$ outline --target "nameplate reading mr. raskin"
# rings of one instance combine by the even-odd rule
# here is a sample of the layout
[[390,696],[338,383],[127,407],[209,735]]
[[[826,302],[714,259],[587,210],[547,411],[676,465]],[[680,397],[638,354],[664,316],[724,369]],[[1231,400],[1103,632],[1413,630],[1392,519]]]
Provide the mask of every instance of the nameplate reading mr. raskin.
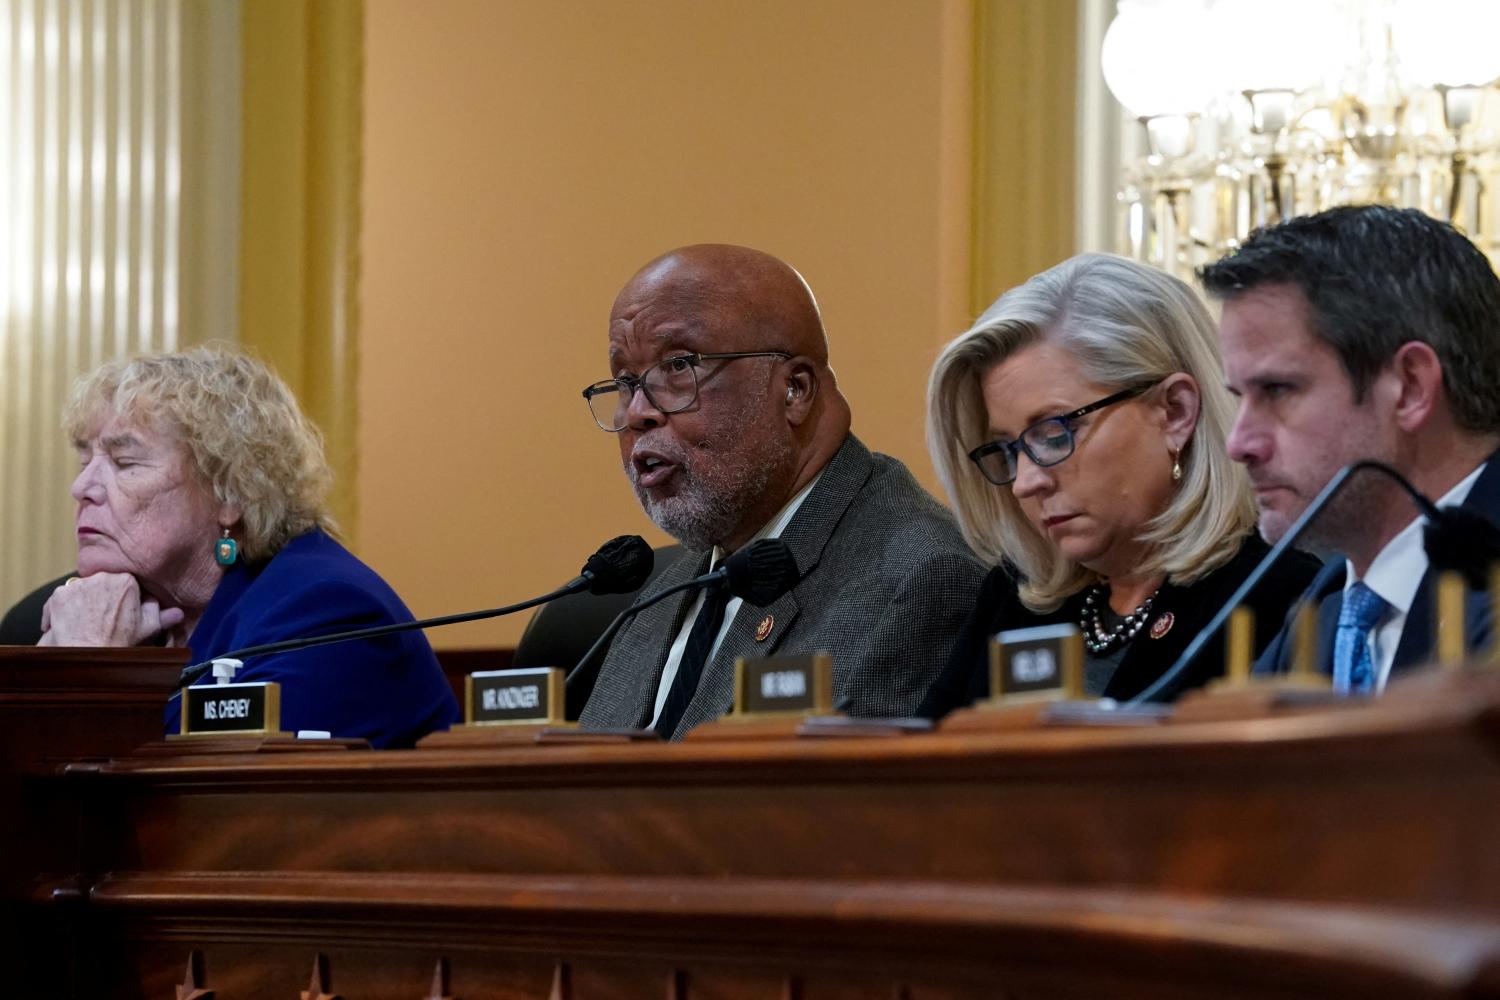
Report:
[[185,687],[183,692],[182,735],[202,735],[234,733],[261,734],[273,733],[279,730],[279,685],[270,682]]
[[560,723],[563,719],[562,682],[563,671],[558,668],[547,667],[475,672],[466,678],[466,720],[470,725],[536,723]]
[[741,659],[736,662],[736,693],[733,717],[795,714],[817,714],[831,712],[832,662],[827,653],[759,659]]

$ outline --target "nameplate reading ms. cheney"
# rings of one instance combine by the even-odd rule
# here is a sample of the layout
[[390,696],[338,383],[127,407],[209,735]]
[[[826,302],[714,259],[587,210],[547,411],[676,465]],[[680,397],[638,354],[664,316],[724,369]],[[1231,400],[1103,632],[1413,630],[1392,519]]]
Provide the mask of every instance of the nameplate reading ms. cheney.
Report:
[[1076,699],[1082,698],[1082,673],[1083,645],[1081,632],[1074,625],[1061,624],[999,632],[990,644],[991,701],[1010,703],[1021,701]]
[[183,690],[182,735],[267,734],[278,732],[280,727],[279,704],[280,685],[272,682],[192,686]]
[[560,723],[564,720],[563,685],[563,672],[560,668],[546,667],[476,672],[466,676],[466,722],[471,725],[488,725]]

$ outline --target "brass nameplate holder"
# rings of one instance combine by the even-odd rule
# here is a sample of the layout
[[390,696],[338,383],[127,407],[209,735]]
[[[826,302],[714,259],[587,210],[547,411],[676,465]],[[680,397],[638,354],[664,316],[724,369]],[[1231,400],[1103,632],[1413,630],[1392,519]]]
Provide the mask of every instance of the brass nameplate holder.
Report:
[[566,690],[564,670],[555,666],[474,672],[465,677],[465,722],[444,731],[432,732],[417,742],[420,749],[443,748],[518,747],[523,745],[597,743],[659,742],[659,737],[650,730],[583,730],[574,722],[566,721]]
[[1206,722],[1345,708],[1350,702],[1334,693],[1329,676],[1320,672],[1317,665],[1318,613],[1311,603],[1303,602],[1292,621],[1289,673],[1281,674],[1253,675],[1254,616],[1250,608],[1237,608],[1231,615],[1227,634],[1225,676],[1200,689],[1186,692],[1175,705],[1173,720],[1182,723]]
[[1238,607],[1231,613],[1228,628],[1225,677],[1229,683],[1241,686],[1250,682],[1253,661],[1255,620],[1254,611],[1246,607]]
[[1079,628],[1068,623],[999,632],[989,643],[990,697],[947,716],[940,725],[944,732],[987,732],[1051,726],[1142,726],[1158,724],[1169,710],[1160,705],[1120,706],[1112,702],[1088,699],[1083,692],[1083,637]]
[[280,732],[280,684],[273,682],[253,682],[210,685],[190,686],[182,690],[181,727],[178,738],[201,737],[215,737],[276,734]]
[[735,696],[730,721],[742,721],[763,718],[830,714],[832,710],[832,658],[827,652],[814,654],[753,659],[738,658],[735,665]]
[[841,718],[832,714],[832,660],[830,654],[820,652],[812,654],[736,660],[733,702],[729,714],[695,727],[685,735],[688,742],[760,740],[790,738],[801,735],[803,727],[826,717]]
[[[1386,691],[1398,691],[1401,698],[1407,700],[1425,695],[1436,698],[1445,703],[1455,703],[1476,697],[1477,684],[1495,684],[1500,675],[1500,641],[1492,640],[1487,650],[1468,649],[1467,600],[1470,595],[1462,576],[1451,571],[1441,574],[1436,584],[1436,666],[1428,669],[1410,670],[1390,678]],[[1488,594],[1492,616],[1500,613],[1500,563],[1490,569]]]
[[470,726],[543,725],[559,725],[565,722],[564,671],[556,667],[538,667],[470,673],[465,679],[465,723]]
[[1081,631],[1072,624],[1059,624],[1000,632],[989,642],[990,694],[987,705],[1004,706],[1050,701],[1079,700],[1083,698],[1083,639]]
[[[1252,609],[1242,606],[1234,609],[1229,618],[1226,629],[1225,658],[1225,670],[1223,676],[1208,681],[1204,690],[1219,695],[1241,691],[1256,682],[1252,672],[1254,654],[1255,613]],[[1186,696],[1191,696],[1194,692],[1188,692]]]
[[1288,672],[1284,674],[1253,675],[1254,612],[1247,608],[1237,608],[1230,617],[1226,650],[1226,670],[1224,679],[1208,685],[1213,692],[1226,694],[1251,688],[1261,692],[1274,692],[1283,695],[1299,692],[1308,693],[1315,697],[1331,694],[1331,678],[1319,670],[1317,659],[1318,631],[1318,612],[1312,604],[1304,602],[1292,620],[1291,652]]
[[[1398,689],[1404,699],[1426,690],[1439,696],[1456,696],[1467,688],[1453,686],[1469,684],[1464,678],[1477,673],[1494,674],[1496,666],[1500,666],[1500,642],[1492,641],[1488,650],[1470,650],[1468,646],[1467,613],[1468,590],[1463,575],[1450,571],[1441,574],[1436,582],[1436,619],[1435,666],[1391,676],[1387,690]],[[1500,607],[1500,565],[1491,568],[1489,579],[1489,597],[1492,613]]]
[[[1492,622],[1500,622],[1500,562],[1491,567],[1489,583]],[[1488,658],[1484,665],[1491,668],[1500,667],[1500,641],[1492,641]]]
[[1310,680],[1319,676],[1317,661],[1318,629],[1318,617],[1316,608],[1309,602],[1304,601],[1297,610],[1293,623],[1292,648],[1289,676]]
[[1455,572],[1450,571],[1440,574],[1437,583],[1437,601],[1438,615],[1436,652],[1438,663],[1445,669],[1459,669],[1463,667],[1468,657],[1466,629],[1466,611],[1465,606],[1466,590],[1462,576]]

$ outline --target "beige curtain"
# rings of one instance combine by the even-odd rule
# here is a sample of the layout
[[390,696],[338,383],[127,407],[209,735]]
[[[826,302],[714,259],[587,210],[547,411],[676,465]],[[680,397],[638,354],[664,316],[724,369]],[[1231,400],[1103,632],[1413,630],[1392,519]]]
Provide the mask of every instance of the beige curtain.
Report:
[[[203,269],[200,250],[226,241],[198,226],[184,226],[183,201],[213,201],[225,174],[184,164],[184,128],[222,119],[224,100],[231,121],[238,115],[235,86],[205,86],[192,75],[214,70],[207,55],[236,49],[210,40],[211,30],[234,32],[235,22],[184,0],[0,0],[0,609],[73,562],[71,481],[76,458],[58,428],[59,411],[72,377],[107,359],[233,332],[232,280],[226,284],[219,268],[235,269],[234,256]],[[185,45],[184,30],[204,34],[203,46]],[[206,282],[192,276],[213,272]]]

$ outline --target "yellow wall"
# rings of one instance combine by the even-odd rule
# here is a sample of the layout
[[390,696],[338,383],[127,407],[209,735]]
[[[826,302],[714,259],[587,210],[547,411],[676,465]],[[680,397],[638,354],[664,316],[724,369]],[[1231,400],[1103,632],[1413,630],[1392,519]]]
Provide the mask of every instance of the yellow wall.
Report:
[[[615,440],[593,426],[578,391],[606,373],[607,314],[614,293],[640,263],[674,245],[703,241],[739,242],[774,252],[804,271],[823,305],[837,369],[855,411],[855,430],[873,447],[900,456],[933,486],[922,440],[924,377],[938,345],[968,322],[973,13],[968,0],[771,0],[735,5],[688,0],[603,0],[587,3],[369,0],[366,10],[365,124],[358,444],[360,458],[358,548],[421,616],[484,606],[535,594],[572,576],[599,541],[627,531],[662,540],[641,514],[620,470]],[[521,632],[525,617],[433,632],[438,646],[511,644]]]

